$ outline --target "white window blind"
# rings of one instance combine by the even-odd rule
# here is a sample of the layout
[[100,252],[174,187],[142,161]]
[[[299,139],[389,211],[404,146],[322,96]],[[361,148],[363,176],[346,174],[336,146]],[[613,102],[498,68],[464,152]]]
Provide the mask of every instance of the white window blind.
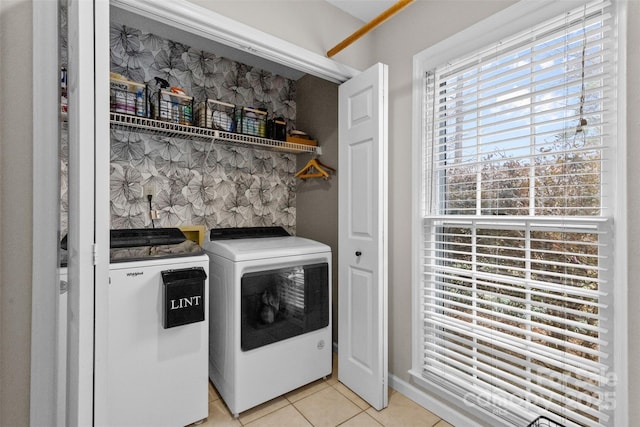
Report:
[[514,425],[524,425],[539,413],[566,425],[611,426],[616,383],[612,373],[611,269],[613,252],[609,170],[608,155],[614,147],[610,132],[615,114],[608,107],[614,96],[614,33],[612,29],[610,4],[598,0],[465,57],[436,68],[426,75],[423,177],[421,272],[419,311],[423,340],[420,352],[422,377],[476,408],[488,411]]

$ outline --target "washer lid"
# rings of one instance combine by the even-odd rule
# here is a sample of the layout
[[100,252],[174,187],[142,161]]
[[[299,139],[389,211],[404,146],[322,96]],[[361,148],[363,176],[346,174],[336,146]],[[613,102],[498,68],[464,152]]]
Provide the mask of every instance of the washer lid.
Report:
[[183,243],[186,239],[184,233],[178,228],[141,228],[136,229],[110,229],[110,249],[121,248],[128,248],[146,246],[173,245]]
[[210,241],[218,240],[238,239],[257,238],[281,237],[290,235],[282,226],[270,226],[272,227],[263,226],[261,227],[250,227],[228,228],[219,228],[211,229],[207,236]]
[[182,231],[177,228],[154,228],[150,229],[114,229],[110,230],[110,263],[166,258],[194,256],[203,254],[202,248],[196,243],[187,239]]
[[312,240],[295,236],[256,238],[208,241],[204,243],[204,248],[207,253],[217,255],[235,261],[241,261],[256,260],[309,254],[330,252],[331,250],[329,246],[319,242]]

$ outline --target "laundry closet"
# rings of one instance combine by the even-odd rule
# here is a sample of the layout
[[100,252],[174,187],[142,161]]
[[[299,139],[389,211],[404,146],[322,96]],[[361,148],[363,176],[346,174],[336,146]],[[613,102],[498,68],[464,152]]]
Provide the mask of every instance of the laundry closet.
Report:
[[[338,169],[338,85],[334,83],[175,28],[112,5],[110,9],[110,71],[135,81],[148,83],[152,97],[158,88],[156,76],[183,90],[193,98],[195,125],[198,104],[210,98],[240,107],[252,107],[268,111],[267,120],[283,118],[288,132],[301,129],[317,142],[317,147],[287,144],[302,150],[258,145],[199,136],[195,126],[193,136],[159,131],[149,132],[111,121],[110,198],[112,228],[167,227],[200,225],[205,228],[281,226],[292,234],[317,240],[329,245],[333,253],[334,318],[336,309],[338,216],[338,187],[339,171],[332,171],[329,178],[301,179],[294,176],[310,159],[318,158],[324,165]],[[146,196],[153,192],[151,207]],[[332,336],[338,337],[335,324]]]
[[[199,241],[211,260],[208,272],[208,347],[208,376],[234,415],[332,373],[331,249],[324,244],[295,237],[297,222],[297,189],[319,178],[325,183],[311,192],[330,190],[333,169],[317,159],[320,149],[296,124],[298,99],[297,82],[303,75],[277,66],[265,71],[271,64],[250,65],[251,57],[227,58],[213,52],[214,47],[187,35],[173,33],[147,20],[118,13],[118,9],[112,7],[110,31],[110,119],[111,125],[110,192],[112,229],[138,229],[178,227],[188,230],[198,227],[205,232],[204,242]],[[113,421],[128,406],[109,403],[108,409],[95,411]],[[207,416],[195,406],[181,418],[183,425]],[[108,401],[121,394],[107,375]],[[296,157],[303,153],[312,156],[310,173]],[[319,110],[337,120],[337,104]],[[219,238],[239,243],[220,252]],[[180,414],[167,403],[167,411],[158,422]],[[212,237],[218,230],[229,230],[229,235]],[[258,235],[239,236],[237,231],[253,233],[258,228]],[[230,264],[225,257],[239,249]],[[109,339],[108,349],[111,354],[113,337]],[[146,382],[139,375],[132,382]]]
[[[184,15],[181,30],[146,18],[155,14],[128,10],[127,4],[149,7],[151,3],[122,0],[111,2],[109,29],[109,80],[96,77],[96,100],[105,100],[107,91],[119,85],[129,92],[124,99],[112,95],[109,106],[96,103],[96,208],[101,219],[96,221],[96,241],[105,243],[103,228],[106,223],[112,229],[145,229],[159,227],[199,227],[204,230],[278,225],[291,234],[316,240],[330,246],[331,252],[327,263],[330,282],[329,301],[333,319],[337,316],[338,196],[338,83],[359,73],[311,52],[308,56],[319,60],[317,76],[275,71],[271,68],[277,61],[232,58],[233,53],[221,53],[225,48],[185,30]],[[205,122],[198,122],[202,102],[208,107],[210,101],[233,106],[235,126],[244,122],[246,110],[272,118],[284,124],[286,133],[301,129],[318,142],[318,148],[303,144],[290,144],[278,137],[265,141],[264,122],[248,131],[245,127],[211,129],[208,125],[217,119],[205,111]],[[109,363],[104,357],[105,342],[99,325],[106,325],[102,309],[96,307],[95,358],[95,405],[102,405],[103,367]],[[358,163],[368,175],[354,173],[360,184],[372,183],[376,170],[366,160],[370,144],[365,144]],[[109,293],[102,274],[95,278],[95,300],[100,301]],[[325,168],[325,175],[300,173],[310,159]],[[96,75],[106,77],[104,55],[96,51],[102,65],[96,65]],[[377,212],[365,203],[351,204],[357,212]],[[179,105],[175,116],[176,98],[192,98],[191,105]],[[336,321],[328,324],[334,344],[338,334]],[[62,203],[62,234],[69,207]],[[379,106],[382,98],[377,95],[363,97]],[[163,103],[171,99],[171,114],[163,113]],[[108,175],[105,174],[106,138],[108,132]],[[67,189],[64,174],[70,166],[63,164],[62,190]],[[291,44],[292,57],[305,57]],[[331,340],[323,340],[323,348],[331,347]],[[364,295],[354,301],[372,301]],[[366,256],[382,253],[377,250],[366,252]],[[108,123],[103,122],[104,112],[110,115]],[[364,107],[356,112],[375,111]],[[374,221],[364,221],[362,225],[373,225]],[[109,187],[108,196],[100,190]],[[313,65],[301,69],[316,70]],[[386,360],[380,367],[386,372]],[[361,252],[357,251],[354,259],[359,259]],[[361,287],[366,292],[373,288]]]

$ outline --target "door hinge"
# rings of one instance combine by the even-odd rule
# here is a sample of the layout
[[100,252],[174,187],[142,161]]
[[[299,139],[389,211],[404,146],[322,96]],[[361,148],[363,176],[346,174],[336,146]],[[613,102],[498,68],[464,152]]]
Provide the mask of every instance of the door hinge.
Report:
[[93,265],[96,266],[97,264],[98,251],[98,247],[96,243],[95,242],[92,246]]

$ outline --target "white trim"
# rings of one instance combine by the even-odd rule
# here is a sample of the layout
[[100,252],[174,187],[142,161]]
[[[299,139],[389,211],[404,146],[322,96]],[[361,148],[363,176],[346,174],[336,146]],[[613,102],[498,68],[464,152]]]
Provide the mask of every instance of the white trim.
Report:
[[627,130],[627,26],[628,18],[626,1],[618,1],[615,5],[615,16],[618,40],[617,51],[617,132],[616,139],[618,143],[616,154],[616,178],[615,204],[616,208],[614,225],[615,247],[614,272],[614,280],[624,286],[615,286],[613,292],[615,309],[612,316],[614,320],[614,366],[617,379],[614,417],[616,426],[629,426],[629,356],[628,293],[629,282],[627,256],[628,252],[627,181],[628,171],[627,154],[628,137]]
[[414,344],[421,341],[424,335],[419,317],[420,313],[421,289],[421,273],[419,269],[421,262],[420,249],[422,245],[422,234],[423,222],[421,213],[421,195],[423,191],[422,170],[423,147],[422,140],[424,133],[424,123],[422,119],[425,115],[424,106],[424,73],[419,59],[416,54],[413,59],[412,124],[412,166],[411,229],[412,240],[411,259],[411,338],[412,368],[416,366],[420,359],[420,346]]
[[424,71],[454,59],[497,42],[502,39],[516,34],[545,20],[551,18],[585,3],[585,0],[521,0],[521,1],[489,17],[419,53],[414,56],[414,68],[416,63],[422,64]]
[[252,54],[335,83],[342,83],[360,72],[359,71],[319,54],[313,52],[264,32],[184,0],[111,0],[112,5],[127,11],[142,15],[179,29]]
[[65,378],[58,378],[57,366],[58,350],[57,336],[58,324],[59,279],[57,271],[58,262],[59,198],[59,167],[58,158],[59,112],[58,17],[58,1],[45,1],[33,8],[33,69],[39,71],[33,73],[32,95],[33,111],[33,167],[32,284],[32,303],[30,401],[30,425],[46,425],[57,419],[57,383]]
[[98,415],[98,411],[108,409],[107,398],[107,348],[109,267],[110,225],[110,198],[104,196],[110,194],[110,153],[111,147],[109,113],[109,91],[110,51],[110,13],[109,0],[95,0],[95,12],[96,16],[94,34],[95,82],[95,171],[95,232],[96,252],[95,275],[95,301],[101,301],[95,305],[95,328],[94,337],[95,343],[94,366],[94,409],[95,419],[107,420],[108,416]]

